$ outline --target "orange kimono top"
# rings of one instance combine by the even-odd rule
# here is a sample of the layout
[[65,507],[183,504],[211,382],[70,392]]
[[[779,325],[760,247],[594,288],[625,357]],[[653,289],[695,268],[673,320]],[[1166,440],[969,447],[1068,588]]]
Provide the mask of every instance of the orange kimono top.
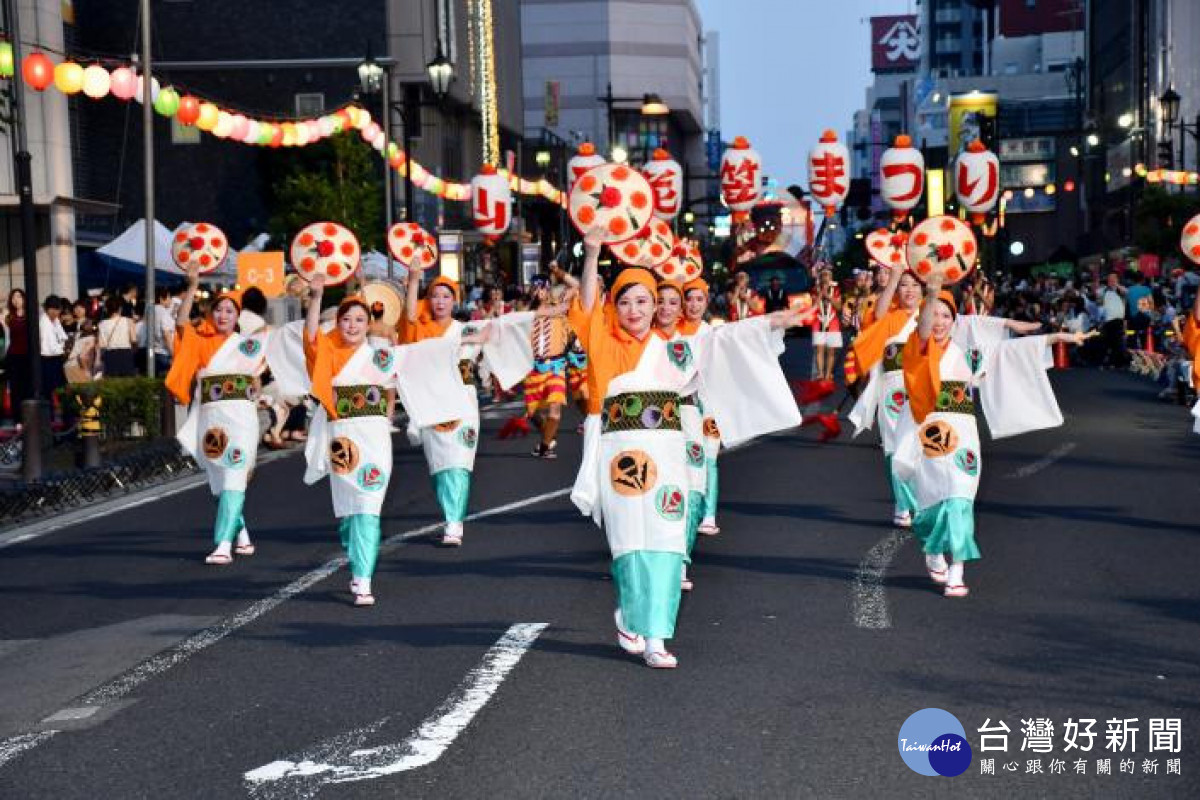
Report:
[[853,348],[858,368],[861,373],[869,372],[882,358],[888,341],[900,333],[911,317],[911,313],[897,308],[890,311],[874,324],[863,328],[854,341]]
[[914,331],[906,342],[902,356],[905,386],[909,399],[910,408],[916,423],[920,425],[936,406],[936,400],[941,388],[940,363],[946,347],[940,344],[932,337],[923,346],[918,331]]
[[330,420],[337,419],[335,394],[333,388],[333,380],[347,364],[359,347],[345,344],[339,331],[336,328],[327,332],[318,332],[315,338],[310,340],[306,332],[303,336],[304,349],[307,369],[312,383],[312,393],[322,404]]
[[[400,344],[409,344],[433,338],[438,338],[445,334],[453,319],[449,318],[443,323],[434,320],[426,305],[419,313],[416,321],[411,321],[402,316],[399,329]],[[422,301],[423,306],[426,301]]]
[[174,358],[164,384],[181,405],[189,405],[192,400],[192,387],[196,374],[207,365],[229,337],[229,334],[219,334],[207,318],[197,327],[190,325],[177,328],[174,345]]
[[1183,329],[1183,342],[1184,346],[1190,355],[1194,365],[1192,374],[1194,386],[1200,387],[1200,370],[1197,369],[1195,364],[1200,348],[1200,325],[1198,325],[1193,314],[1189,313],[1186,324]]
[[597,414],[601,412],[608,385],[613,378],[635,369],[646,345],[654,334],[649,332],[645,339],[640,340],[622,330],[609,306],[597,299],[590,312],[583,309],[580,300],[575,298],[568,311],[568,320],[588,358],[588,365],[586,379],[589,393],[588,400],[588,414]]

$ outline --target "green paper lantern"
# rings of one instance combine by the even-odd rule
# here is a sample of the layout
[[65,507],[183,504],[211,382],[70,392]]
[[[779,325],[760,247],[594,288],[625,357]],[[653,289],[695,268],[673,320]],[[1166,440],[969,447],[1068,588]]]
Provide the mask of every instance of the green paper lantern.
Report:
[[156,112],[162,116],[167,117],[173,117],[179,109],[180,103],[180,97],[176,90],[169,86],[162,89],[154,100],[153,105]]
[[8,41],[0,41],[0,77],[11,78],[15,73],[13,50],[11,43]]

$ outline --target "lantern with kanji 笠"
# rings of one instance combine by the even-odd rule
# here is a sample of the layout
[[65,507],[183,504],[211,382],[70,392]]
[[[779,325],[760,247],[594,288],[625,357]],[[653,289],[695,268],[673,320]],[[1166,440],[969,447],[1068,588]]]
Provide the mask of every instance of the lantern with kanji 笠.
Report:
[[590,142],[584,142],[578,146],[577,154],[568,160],[567,167],[569,178],[567,189],[568,192],[585,172],[599,165],[606,163],[604,158],[596,153],[595,146]]
[[986,214],[994,208],[1000,196],[999,159],[979,141],[975,140],[956,158],[954,172],[954,186],[955,194],[961,204],[971,215],[972,222],[978,225],[984,222]]
[[679,163],[673,159],[667,151],[661,148],[654,151],[652,159],[645,164],[641,171],[652,187],[654,195],[653,204],[655,217],[665,221],[671,221],[677,216],[681,208],[682,198],[682,169]]
[[744,218],[760,197],[762,172],[761,157],[750,145],[746,137],[738,136],[722,157],[720,172],[720,185],[722,197],[725,203],[734,213],[736,217]]
[[808,173],[810,194],[824,209],[826,216],[832,216],[844,201],[849,191],[849,154],[847,148],[838,141],[837,135],[833,130],[827,129],[823,133],[817,145],[813,147],[808,156]]
[[894,217],[898,220],[903,220],[911,209],[920,202],[924,187],[924,178],[925,168],[923,155],[917,148],[913,147],[911,137],[903,134],[896,137],[894,145],[883,152],[880,161],[880,194],[883,201],[893,212]]
[[485,164],[478,175],[471,180],[471,201],[474,225],[481,233],[489,237],[499,237],[507,230],[511,216],[512,201],[510,184],[507,176],[499,174],[493,165]]

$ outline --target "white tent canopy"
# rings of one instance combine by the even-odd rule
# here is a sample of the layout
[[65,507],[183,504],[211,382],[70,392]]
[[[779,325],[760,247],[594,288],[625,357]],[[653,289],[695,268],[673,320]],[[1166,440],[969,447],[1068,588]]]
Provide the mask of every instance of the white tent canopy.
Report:
[[[362,267],[365,278],[371,280],[380,280],[388,278],[388,260],[387,256],[376,251],[369,251],[361,256]],[[400,262],[393,258],[392,263],[394,277],[399,280],[406,279],[408,272],[407,268]]]
[[[107,244],[97,250],[98,255],[106,256],[142,266],[146,265],[145,230],[145,220],[139,219],[121,234]],[[155,219],[154,224],[154,262],[156,270],[179,276],[186,274],[174,262],[171,255],[171,250],[174,232]],[[207,278],[237,276],[236,258],[237,254],[231,250],[227,259],[220,269],[205,276]],[[177,227],[176,231],[191,223],[183,222]]]

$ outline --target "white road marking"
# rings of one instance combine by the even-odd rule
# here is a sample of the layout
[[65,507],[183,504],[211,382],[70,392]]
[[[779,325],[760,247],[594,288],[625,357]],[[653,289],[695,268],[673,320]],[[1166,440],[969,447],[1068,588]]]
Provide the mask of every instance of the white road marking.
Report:
[[1076,449],[1078,443],[1068,442],[1055,449],[1039,460],[1018,469],[1003,477],[1011,479],[1017,479],[1031,476],[1050,466]]
[[22,753],[39,745],[59,732],[55,729],[21,734],[0,742],[0,767]]
[[71,721],[76,721],[89,718],[99,711],[101,707],[93,705],[94,706],[83,706],[67,708],[59,711],[43,720],[43,724],[48,723]]
[[434,762],[444,753],[497,691],[503,681],[546,627],[546,623],[524,623],[514,625],[490,648],[479,663],[429,717],[403,742],[362,749],[361,744],[390,720],[390,715],[368,726],[332,738],[297,756],[295,760],[279,760],[244,773],[245,785],[251,796],[261,798],[310,798],[316,795],[324,784],[369,780],[422,767]]
[[890,534],[874,546],[859,565],[852,590],[854,623],[857,627],[878,630],[890,628],[891,622],[883,586],[883,580],[895,554],[912,535],[906,530],[894,529]]
[[[175,645],[143,661],[123,674],[89,692],[72,703],[70,707],[87,706],[103,706],[124,697],[149,680],[180,664],[244,626],[256,620],[283,603],[331,576],[348,563],[347,557],[342,554],[286,585],[271,595],[195,634]],[[570,494],[571,486],[562,489],[533,496],[469,515],[465,521],[469,522],[509,512]],[[0,766],[21,752],[41,744],[49,735],[29,740],[35,734],[22,734],[0,742]],[[388,537],[381,545],[381,555],[395,549],[405,541],[440,530],[444,523],[438,522]]]

